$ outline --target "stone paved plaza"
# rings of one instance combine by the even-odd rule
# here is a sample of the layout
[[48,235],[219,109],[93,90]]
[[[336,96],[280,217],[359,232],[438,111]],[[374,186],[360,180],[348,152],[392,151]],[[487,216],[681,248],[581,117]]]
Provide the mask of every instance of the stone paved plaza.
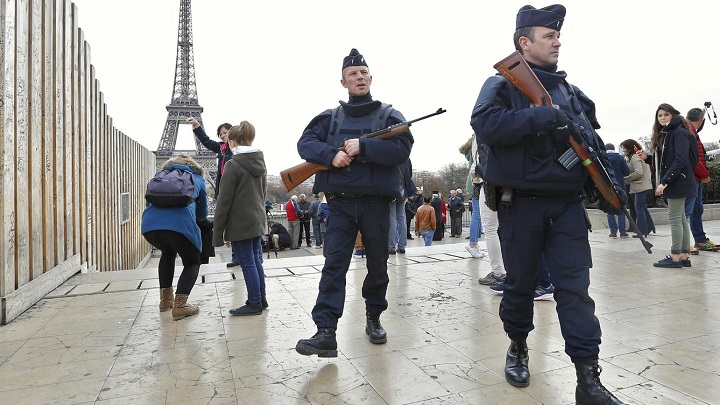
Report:
[[[513,388],[503,378],[504,355],[509,343],[497,314],[500,297],[475,281],[489,272],[489,258],[474,259],[464,250],[465,239],[446,238],[442,243],[426,248],[419,239],[410,242],[406,254],[389,258],[390,284],[387,295],[389,309],[380,317],[388,333],[388,344],[372,345],[364,334],[364,304],[360,291],[364,275],[364,259],[354,259],[347,280],[347,302],[338,330],[339,357],[335,359],[299,356],[294,349],[297,339],[310,337],[316,330],[309,314],[315,301],[323,260],[320,249],[285,251],[265,261],[269,307],[261,316],[233,317],[227,311],[247,300],[240,267],[225,268],[230,250],[221,248],[211,264],[201,266],[201,276],[189,299],[200,306],[200,315],[173,322],[170,312],[159,313],[155,258],[143,269],[109,273],[77,274],[8,325],[0,326],[0,402],[4,404],[521,404],[574,404],[575,369],[564,352],[554,301],[535,302],[535,330],[529,335],[531,382],[528,388]],[[692,268],[660,269],[651,265],[670,251],[669,226],[661,225],[649,239],[655,246],[652,256],[645,253],[637,239],[609,239],[605,228],[590,234],[594,264],[591,274],[591,295],[595,300],[603,332],[601,351],[602,382],[622,399],[631,404],[719,404],[720,396],[720,253],[704,252],[692,258]],[[709,238],[720,241],[720,220],[705,222]]]

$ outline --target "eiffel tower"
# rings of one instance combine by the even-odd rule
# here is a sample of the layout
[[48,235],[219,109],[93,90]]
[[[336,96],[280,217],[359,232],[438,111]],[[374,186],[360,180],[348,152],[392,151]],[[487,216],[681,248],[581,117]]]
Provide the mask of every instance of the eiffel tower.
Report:
[[171,101],[166,107],[168,114],[164,130],[156,152],[155,150],[157,170],[171,157],[183,153],[190,155],[205,169],[206,184],[209,188],[214,187],[214,179],[217,173],[217,163],[215,153],[206,148],[195,138],[196,150],[175,150],[179,124],[187,125],[184,121],[190,117],[194,117],[203,126],[201,115],[203,110],[198,101],[194,62],[192,25],[191,0],[180,0],[179,22],[175,76]]

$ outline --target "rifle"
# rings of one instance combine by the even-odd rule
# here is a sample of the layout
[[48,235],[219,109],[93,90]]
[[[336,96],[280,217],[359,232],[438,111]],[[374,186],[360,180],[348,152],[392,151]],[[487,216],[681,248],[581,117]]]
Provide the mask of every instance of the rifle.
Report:
[[[622,204],[604,165],[600,159],[600,155],[583,143],[579,143],[570,135],[568,142],[578,157],[580,161],[590,174],[591,178],[605,200],[614,207],[620,209],[628,219],[632,230],[636,232],[646,251],[650,254],[653,245],[647,242],[631,217],[628,211]],[[507,80],[518,88],[536,106],[545,106],[552,105],[552,98],[519,52],[516,51],[493,66],[499,71]]]
[[[305,162],[280,172],[281,177],[284,187],[288,192],[299,185],[317,172],[323,170],[327,170],[330,168],[324,165],[309,162]],[[395,137],[408,131],[410,126],[414,123],[446,112],[446,110],[440,108],[435,112],[416,119],[399,123],[361,136],[363,138],[370,138],[387,139]],[[338,149],[345,152],[344,145]]]

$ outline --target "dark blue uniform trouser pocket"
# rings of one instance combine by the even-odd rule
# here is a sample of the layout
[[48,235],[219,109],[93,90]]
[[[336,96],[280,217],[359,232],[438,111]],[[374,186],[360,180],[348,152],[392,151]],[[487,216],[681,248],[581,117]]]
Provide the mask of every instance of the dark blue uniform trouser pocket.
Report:
[[588,294],[589,281],[589,269],[592,265],[590,249],[584,217],[584,208],[578,196],[571,195],[562,197],[554,196],[522,197],[514,199],[512,212],[498,211],[499,233],[507,278],[500,307],[500,316],[503,321],[505,330],[511,339],[522,339],[534,328],[533,319],[534,291],[536,287],[541,254],[544,255],[555,290],[556,307],[563,336],[566,343],[566,353],[573,359],[594,359],[598,356],[601,333],[599,323],[594,314],[595,304]]
[[389,200],[384,197],[362,197],[349,199],[336,198],[328,202],[329,212],[327,228],[324,240],[324,248],[325,264],[322,271],[317,301],[312,313],[313,319],[318,327],[336,328],[338,319],[342,316],[346,292],[346,276],[351,259],[358,230],[362,235],[367,267],[367,273],[362,285],[362,295],[366,301],[366,310],[371,313],[380,313],[387,309],[386,292],[389,281],[387,270],[389,222]]

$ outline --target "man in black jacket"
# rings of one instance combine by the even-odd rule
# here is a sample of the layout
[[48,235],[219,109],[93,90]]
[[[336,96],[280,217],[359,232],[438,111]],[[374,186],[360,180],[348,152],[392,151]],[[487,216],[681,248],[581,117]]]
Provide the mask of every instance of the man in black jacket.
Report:
[[310,234],[310,225],[312,218],[310,212],[310,208],[311,202],[307,200],[306,195],[304,194],[300,194],[299,197],[298,205],[300,209],[301,215],[299,218],[300,223],[299,230],[299,236],[297,245],[298,247],[302,246],[303,233],[304,231],[306,242],[307,247],[311,247]]

